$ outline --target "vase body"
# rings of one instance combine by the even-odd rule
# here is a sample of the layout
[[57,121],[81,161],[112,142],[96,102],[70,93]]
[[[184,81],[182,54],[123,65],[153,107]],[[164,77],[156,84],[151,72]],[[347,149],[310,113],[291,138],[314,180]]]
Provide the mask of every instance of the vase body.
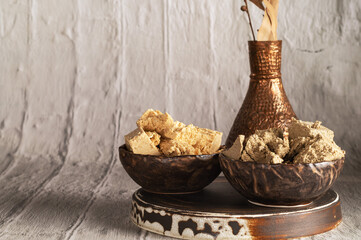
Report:
[[285,126],[293,117],[297,118],[283,88],[281,73],[281,65],[282,41],[249,41],[249,49],[250,67],[251,71],[249,88],[243,103],[237,115],[229,134],[225,145],[229,148],[240,134],[247,136],[251,135],[257,130]]

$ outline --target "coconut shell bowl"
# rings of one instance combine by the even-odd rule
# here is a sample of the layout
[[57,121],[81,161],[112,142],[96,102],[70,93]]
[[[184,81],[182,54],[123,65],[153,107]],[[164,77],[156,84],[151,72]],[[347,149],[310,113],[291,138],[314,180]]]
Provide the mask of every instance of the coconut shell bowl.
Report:
[[219,175],[221,171],[218,158],[219,158],[219,153],[208,155],[196,155],[178,156],[174,157],[146,155],[135,154],[122,145],[119,149],[119,154],[120,160],[124,168],[131,178],[146,191],[161,194],[182,194],[198,192],[208,185]]
[[222,170],[227,179],[233,187],[253,204],[272,207],[296,207],[309,204],[314,200],[326,193],[334,183],[340,174],[344,164],[344,159],[327,162],[296,164],[265,164],[253,162],[245,162],[238,160],[233,160],[220,153],[219,159]]

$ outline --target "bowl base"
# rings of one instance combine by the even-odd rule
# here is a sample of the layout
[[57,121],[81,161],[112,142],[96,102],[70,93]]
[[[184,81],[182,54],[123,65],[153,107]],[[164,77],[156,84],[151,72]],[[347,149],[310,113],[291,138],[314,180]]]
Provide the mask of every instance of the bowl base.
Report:
[[304,204],[292,205],[284,205],[268,204],[260,203],[249,200],[248,201],[249,203],[259,206],[263,207],[276,208],[295,208],[304,207],[309,205],[313,202],[306,203]]

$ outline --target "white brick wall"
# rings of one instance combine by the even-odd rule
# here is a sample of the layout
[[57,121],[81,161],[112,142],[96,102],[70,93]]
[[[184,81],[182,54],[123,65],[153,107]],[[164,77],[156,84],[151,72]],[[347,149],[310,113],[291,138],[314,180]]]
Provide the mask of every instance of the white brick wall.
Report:
[[[148,107],[170,112],[177,120],[223,131],[226,136],[245,95],[248,85],[249,67],[246,41],[251,37],[246,18],[240,11],[241,1],[227,0],[68,0],[35,0],[21,1],[1,0],[0,8],[0,161],[15,156],[50,155],[61,159],[74,158],[86,161],[102,161],[111,157],[114,148],[123,142],[122,136],[134,128],[136,120]],[[348,157],[357,159],[361,142],[361,69],[361,1],[343,0],[294,1],[281,0],[280,5],[278,37],[283,40],[283,80],[287,94],[298,116],[305,120],[320,120],[336,131],[336,141],[348,151]],[[255,25],[259,26],[262,17],[260,12],[252,7]]]

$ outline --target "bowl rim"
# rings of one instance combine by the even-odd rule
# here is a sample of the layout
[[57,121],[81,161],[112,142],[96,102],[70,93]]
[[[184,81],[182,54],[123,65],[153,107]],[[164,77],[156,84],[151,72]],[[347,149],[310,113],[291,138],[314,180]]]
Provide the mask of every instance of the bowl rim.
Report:
[[165,159],[168,158],[175,159],[187,157],[192,157],[203,158],[217,155],[221,154],[224,149],[225,149],[225,145],[221,145],[219,149],[215,153],[211,154],[190,155],[170,156],[162,155],[157,155],[141,154],[137,154],[127,149],[125,144],[124,144],[120,146],[119,145],[118,150],[122,150],[127,152],[132,155],[138,156],[149,157],[153,157]]
[[319,166],[327,164],[335,163],[339,161],[345,161],[345,155],[343,158],[337,159],[331,161],[327,161],[312,163],[281,163],[277,164],[273,163],[264,163],[254,162],[244,161],[240,159],[239,160],[235,160],[230,158],[226,156],[221,152],[219,155],[219,160],[222,161],[222,160],[238,162],[242,164],[256,165],[259,166],[287,166],[291,167],[294,166],[298,166],[303,165],[301,166],[319,165]]

